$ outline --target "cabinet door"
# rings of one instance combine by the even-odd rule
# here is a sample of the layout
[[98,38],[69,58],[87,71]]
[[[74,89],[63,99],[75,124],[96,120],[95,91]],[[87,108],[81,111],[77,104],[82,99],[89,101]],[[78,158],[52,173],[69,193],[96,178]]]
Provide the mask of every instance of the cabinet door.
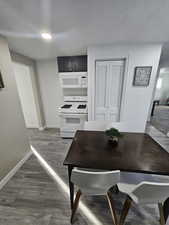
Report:
[[109,62],[109,66],[108,83],[108,90],[107,88],[108,94],[107,93],[108,99],[108,120],[116,122],[117,121],[119,121],[120,112],[121,98],[122,92],[123,74],[124,65],[123,61],[115,61],[113,62]]
[[74,72],[83,72],[87,71],[87,56],[73,56],[72,58],[71,56],[72,64],[72,68]]
[[107,119],[108,113],[107,115],[108,101],[107,91],[108,85],[108,76],[109,68],[107,64],[108,63],[102,62],[96,62],[96,79],[95,77],[96,82],[95,99],[95,120],[107,120],[108,118]]
[[81,55],[83,56],[69,56],[61,57],[57,57],[58,65],[59,72],[86,72],[87,70],[87,56],[85,55]]
[[97,62],[96,63],[96,77],[95,82],[96,80],[95,97],[95,119],[98,120],[107,120],[115,122],[119,120],[120,110],[121,98],[122,90],[123,74],[124,62],[122,61],[99,61]]
[[58,62],[58,66],[59,72],[72,72],[73,70],[72,62],[72,58],[70,57],[58,57],[57,60]]

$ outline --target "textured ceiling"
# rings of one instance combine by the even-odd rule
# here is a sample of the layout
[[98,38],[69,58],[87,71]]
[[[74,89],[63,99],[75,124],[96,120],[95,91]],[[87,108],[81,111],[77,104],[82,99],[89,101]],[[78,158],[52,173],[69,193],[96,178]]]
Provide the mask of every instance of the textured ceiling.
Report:
[[[8,38],[10,48],[15,51],[35,59],[52,58],[61,55],[69,55],[85,53],[88,45],[97,44],[122,43],[165,43],[169,42],[169,0],[82,0],[0,0],[0,33]],[[53,34],[54,38],[50,43],[40,39],[40,32],[49,31]],[[168,49],[164,55],[168,58]]]

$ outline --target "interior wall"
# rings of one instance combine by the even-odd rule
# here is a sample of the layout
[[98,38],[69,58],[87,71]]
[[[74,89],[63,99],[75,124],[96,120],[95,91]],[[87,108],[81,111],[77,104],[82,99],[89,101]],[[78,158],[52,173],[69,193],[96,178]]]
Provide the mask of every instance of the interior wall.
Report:
[[[145,130],[146,123],[147,121],[151,103],[153,96],[153,92],[156,81],[157,72],[161,50],[161,45],[120,45],[122,46],[114,45],[108,45],[104,46],[92,46],[88,48],[88,106],[89,120],[94,120],[95,100],[95,64],[96,60],[105,60],[122,59],[126,59],[126,66],[125,70],[123,91],[122,98],[122,104],[120,117],[120,121],[128,123],[133,131],[142,132]],[[152,71],[151,76],[150,83],[148,87],[137,87],[133,86],[133,82],[134,70],[136,66],[152,66]]]
[[38,79],[40,90],[42,101],[45,119],[46,128],[47,127],[52,128],[54,127],[59,128],[60,126],[58,111],[58,109],[62,103],[63,101],[63,96],[62,91],[60,85],[58,71],[56,60],[57,59],[53,59],[49,60],[41,60],[36,62],[37,69]]
[[26,153],[30,151],[30,147],[29,144],[23,116],[20,103],[15,80],[13,68],[8,46],[6,39],[0,37],[0,69],[4,80],[5,88],[0,90],[0,148],[0,180],[24,157]]

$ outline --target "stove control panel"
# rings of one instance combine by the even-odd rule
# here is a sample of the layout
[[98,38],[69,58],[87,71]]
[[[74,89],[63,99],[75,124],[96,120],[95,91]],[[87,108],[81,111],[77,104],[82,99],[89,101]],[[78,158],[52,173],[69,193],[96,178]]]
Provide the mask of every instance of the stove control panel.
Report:
[[64,96],[64,102],[87,102],[87,96]]

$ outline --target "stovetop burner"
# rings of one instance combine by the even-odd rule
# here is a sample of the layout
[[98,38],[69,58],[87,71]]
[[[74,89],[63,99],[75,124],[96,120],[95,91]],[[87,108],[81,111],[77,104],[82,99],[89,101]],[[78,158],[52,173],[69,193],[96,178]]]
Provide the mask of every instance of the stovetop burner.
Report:
[[70,104],[66,104],[61,107],[62,108],[71,108],[72,105]]
[[80,105],[76,108],[81,109],[85,109],[86,108],[86,104],[82,104],[84,105]]

